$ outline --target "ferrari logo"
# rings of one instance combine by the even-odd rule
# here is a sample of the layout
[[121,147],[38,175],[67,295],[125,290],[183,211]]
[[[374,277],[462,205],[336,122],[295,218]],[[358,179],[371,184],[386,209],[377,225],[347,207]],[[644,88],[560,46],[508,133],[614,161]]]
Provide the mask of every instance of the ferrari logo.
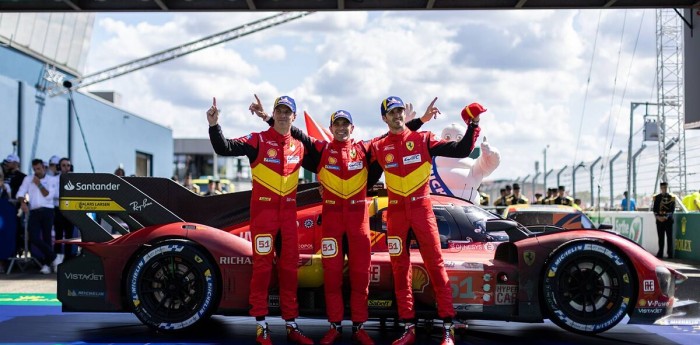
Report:
[[534,264],[535,258],[536,255],[534,251],[530,250],[526,250],[523,254],[523,258],[525,262],[528,266],[532,266]]
[[406,148],[410,151],[412,151],[414,148],[414,143],[413,141],[410,141],[406,142]]
[[289,149],[293,151],[294,149],[295,151],[295,145],[292,141],[289,146]]
[[354,159],[358,156],[357,155],[356,149],[355,151],[354,149],[350,151],[350,156],[353,160]]

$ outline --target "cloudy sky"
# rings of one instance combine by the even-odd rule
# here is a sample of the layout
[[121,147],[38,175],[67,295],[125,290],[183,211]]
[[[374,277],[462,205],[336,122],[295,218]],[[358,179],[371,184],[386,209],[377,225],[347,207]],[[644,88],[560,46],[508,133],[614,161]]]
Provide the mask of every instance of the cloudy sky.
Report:
[[[256,92],[269,112],[275,97],[286,93],[296,99],[299,112],[295,125],[304,128],[302,110],[306,110],[318,121],[326,125],[330,113],[340,108],[351,112],[356,123],[354,138],[367,139],[387,131],[379,115],[379,101],[392,94],[414,103],[421,114],[432,98],[439,97],[437,104],[443,114],[422,128],[438,133],[451,122],[461,122],[459,111],[470,102],[479,102],[488,109],[481,121],[482,133],[502,154],[502,163],[491,178],[508,178],[534,173],[534,161],[543,161],[543,150],[548,144],[547,167],[555,169],[601,156],[608,158],[627,147],[630,102],[656,102],[656,47],[654,10],[527,10],[519,11],[432,11],[319,13],[92,86],[88,90],[114,90],[122,94],[122,107],[153,121],[172,128],[175,138],[207,138],[206,110],[215,96],[222,111],[221,123],[227,136],[234,137],[265,129],[265,125],[246,110]],[[91,73],[241,25],[276,13],[158,13],[138,14],[101,13],[97,15],[85,73]],[[635,122],[641,125],[641,114]]]

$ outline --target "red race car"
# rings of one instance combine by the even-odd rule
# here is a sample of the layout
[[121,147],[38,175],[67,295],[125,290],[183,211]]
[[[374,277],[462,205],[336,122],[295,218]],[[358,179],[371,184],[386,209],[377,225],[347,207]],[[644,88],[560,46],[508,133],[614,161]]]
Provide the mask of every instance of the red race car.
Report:
[[[248,315],[248,297],[252,266],[248,211],[250,191],[205,197],[197,196],[169,179],[74,173],[61,176],[60,209],[80,230],[81,238],[69,241],[81,247],[81,255],[59,266],[57,294],[64,311],[132,312],[147,326],[160,330],[179,330],[194,326],[212,315]],[[572,332],[593,334],[609,330],[629,314],[629,323],[650,324],[672,312],[676,285],[686,280],[684,275],[672,269],[631,241],[611,232],[592,229],[551,231],[535,234],[515,221],[503,219],[459,198],[433,194],[432,198],[458,319],[484,319],[523,322],[542,322],[547,319]],[[300,185],[297,198],[299,243],[299,305],[301,316],[325,318],[320,241],[323,222],[317,185]],[[384,319],[397,317],[389,255],[387,251],[385,213],[387,197],[375,196],[371,203],[372,253],[369,311],[372,318]],[[435,318],[434,298],[430,280],[417,249],[419,243],[414,243],[411,258],[417,317],[428,320]],[[279,314],[279,297],[273,284],[270,297],[271,314]]]

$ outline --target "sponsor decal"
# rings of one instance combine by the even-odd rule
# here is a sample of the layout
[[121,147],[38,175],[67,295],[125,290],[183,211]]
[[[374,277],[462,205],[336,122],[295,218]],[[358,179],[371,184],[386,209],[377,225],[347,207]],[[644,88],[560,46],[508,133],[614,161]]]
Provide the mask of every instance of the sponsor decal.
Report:
[[250,257],[220,257],[219,260],[219,264],[222,265],[252,265],[252,258]]
[[387,307],[387,308],[392,306],[392,301],[390,300],[368,300],[368,307]]
[[119,204],[109,198],[85,198],[75,197],[73,198],[60,198],[61,206],[61,210],[86,211],[126,211]]
[[640,299],[638,303],[640,307],[659,308],[665,308],[669,306],[669,302],[667,301],[650,300],[648,301],[644,299]]
[[526,250],[525,252],[524,250],[523,257],[524,261],[528,266],[532,266],[534,264],[535,260],[536,254],[534,251],[530,250]]
[[396,256],[401,254],[402,252],[402,240],[400,237],[396,236],[388,236],[387,239],[388,253],[389,251],[390,256]]
[[405,156],[403,158],[403,163],[406,165],[410,164],[419,163],[422,161],[421,156],[420,154],[413,154],[415,155]]
[[72,297],[83,297],[100,298],[105,297],[105,292],[103,291],[90,291],[76,290],[68,289],[67,292],[67,296]]
[[390,164],[386,164],[385,168],[394,168],[398,166],[398,163],[388,163]]
[[390,199],[389,204],[398,204],[398,200],[391,200]]
[[384,146],[383,151],[395,150],[394,149],[394,145],[392,144],[393,145],[388,145]]
[[275,158],[266,158],[268,157],[264,158],[264,162],[276,164],[279,164],[280,162],[280,160]]
[[646,292],[653,292],[655,291],[655,287],[654,280],[644,280],[643,283],[643,291]]
[[288,197],[284,200],[287,202],[295,202],[295,198],[292,198]]
[[677,239],[675,242],[675,250],[680,251],[688,252],[692,252],[692,240],[684,239]]
[[312,228],[314,223],[312,219],[306,219],[304,222],[304,227],[308,229],[308,228]]
[[370,268],[370,282],[372,283],[376,283],[380,282],[380,277],[381,269],[379,265],[371,265]]
[[70,191],[74,190],[79,191],[98,191],[109,190],[118,191],[120,187],[120,184],[112,183],[100,184],[102,183],[86,183],[78,182],[74,184],[69,180],[64,186],[64,190]]
[[363,162],[361,161],[357,161],[355,162],[349,162],[347,167],[349,172],[350,171],[359,170],[363,168],[364,166]]
[[422,266],[412,265],[412,288],[413,292],[422,293],[424,292],[425,288],[430,282],[429,276],[426,270]]
[[517,285],[501,285],[497,284],[495,294],[495,305],[514,305],[516,301],[518,289]]
[[97,281],[101,281],[104,279],[104,275],[100,274],[90,273],[91,274],[65,272],[64,275],[66,279],[71,280]]
[[297,155],[292,155],[294,156],[287,156],[287,163],[290,164],[295,164],[299,163],[300,159],[301,158]]
[[493,251],[496,249],[496,245],[489,242],[485,243],[479,242],[480,243],[475,243],[468,241],[449,241],[448,244],[448,248],[455,251]]
[[324,166],[325,169],[330,170],[334,170],[339,171],[340,169],[341,168],[337,165],[330,165],[328,164]]
[[290,142],[289,149],[293,151],[293,149],[294,151],[296,147],[294,142]]
[[147,198],[144,198],[142,202],[140,203],[137,201],[130,202],[129,204],[133,211],[141,211],[154,203],[150,202]]
[[255,252],[261,255],[265,255],[272,252],[273,244],[273,240],[272,235],[268,234],[262,234],[255,237]]
[[479,304],[453,304],[455,311],[462,312],[483,312],[483,305]]
[[413,150],[415,146],[413,141],[407,141],[406,144],[406,148],[410,151],[412,151]]
[[[278,146],[277,142],[273,141],[266,141],[266,143],[270,146],[278,147],[279,145]],[[276,151],[275,152],[276,154]]]
[[357,157],[357,153],[355,149],[353,149],[350,151],[350,155],[351,159],[355,159]]
[[385,161],[386,163],[390,163],[394,161],[394,157],[393,154],[390,153],[385,156]]
[[259,201],[271,201],[271,198],[269,197],[259,197]]
[[272,148],[271,148],[266,151],[267,156],[268,157],[264,158],[264,162],[279,164],[280,162],[280,160],[276,158],[277,154],[277,150]]
[[334,257],[338,254],[337,242],[335,238],[323,238],[321,244],[322,248],[321,252],[323,257],[327,258]]
[[329,156],[328,160],[328,164],[329,164],[333,165],[337,163],[337,159],[335,157]]
[[642,314],[660,314],[664,312],[664,309],[658,308],[637,308],[637,313]]
[[299,249],[302,250],[309,250],[313,249],[313,245],[308,243],[304,243],[306,244],[299,244]]
[[326,205],[327,204],[331,204],[332,205],[336,204],[335,200],[329,199],[325,200]]
[[643,243],[642,242],[642,237],[643,221],[642,217],[616,217],[614,220],[614,227],[621,235],[626,237],[630,239],[639,244]]

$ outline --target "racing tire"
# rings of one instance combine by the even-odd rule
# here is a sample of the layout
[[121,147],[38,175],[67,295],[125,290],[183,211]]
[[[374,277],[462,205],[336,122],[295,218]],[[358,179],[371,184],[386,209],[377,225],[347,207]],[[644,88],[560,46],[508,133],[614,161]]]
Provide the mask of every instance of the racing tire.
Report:
[[148,247],[137,256],[128,273],[126,290],[128,302],[132,311],[142,323],[153,329],[160,331],[177,331],[192,327],[209,318],[218,305],[220,294],[220,280],[216,266],[207,253],[190,241],[182,240],[167,240]]
[[544,305],[551,321],[562,328],[575,333],[590,335],[603,332],[613,327],[623,319],[628,312],[635,293],[635,278],[626,259],[615,250],[602,244],[586,241],[579,241],[563,247],[551,256],[545,268],[542,287]]

